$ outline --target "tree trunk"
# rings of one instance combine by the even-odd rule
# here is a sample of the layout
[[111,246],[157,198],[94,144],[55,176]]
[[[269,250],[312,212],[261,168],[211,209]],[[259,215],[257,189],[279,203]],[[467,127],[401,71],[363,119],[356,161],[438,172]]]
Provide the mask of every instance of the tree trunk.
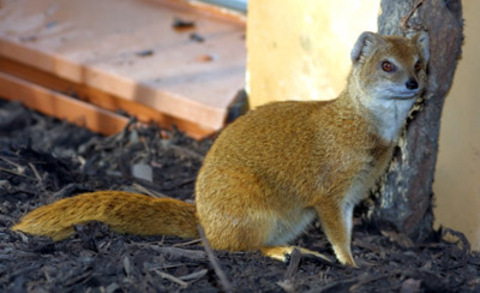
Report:
[[[416,112],[412,116],[407,123],[406,129],[401,137],[392,162],[387,173],[383,179],[376,197],[376,207],[371,217],[374,222],[395,227],[398,231],[406,234],[415,241],[422,241],[432,232],[433,226],[432,202],[433,198],[432,186],[437,155],[441,113],[445,97],[450,88],[458,59],[461,53],[461,47],[463,39],[463,32],[462,5],[460,0],[381,0],[381,14],[378,19],[379,34],[388,35],[406,35],[417,30],[427,30],[430,37],[430,51],[429,74],[426,93]],[[409,17],[411,11],[415,12]],[[418,3],[422,3],[415,9]]]

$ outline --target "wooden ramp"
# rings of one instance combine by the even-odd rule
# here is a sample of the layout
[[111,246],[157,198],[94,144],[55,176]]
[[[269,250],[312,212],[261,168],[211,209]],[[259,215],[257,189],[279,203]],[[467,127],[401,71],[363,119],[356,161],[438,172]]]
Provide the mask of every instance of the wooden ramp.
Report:
[[[90,120],[96,108],[114,111],[122,110],[138,117],[140,121],[149,122],[153,121],[167,127],[174,124],[194,137],[200,138],[222,128],[231,105],[238,91],[244,88],[245,62],[246,55],[244,42],[245,24],[240,20],[222,16],[190,6],[181,1],[165,0],[81,0],[18,0],[0,2],[0,96],[9,99],[17,99],[36,109],[71,121]],[[108,127],[108,131],[102,129],[102,123],[111,123],[116,114],[100,110],[96,116],[108,115],[109,119],[92,122],[100,124],[95,131],[110,133],[117,127]],[[119,126],[127,120],[120,119]],[[32,86],[35,90],[25,90]],[[60,95],[62,102],[56,101]],[[62,104],[56,108],[55,103]]]

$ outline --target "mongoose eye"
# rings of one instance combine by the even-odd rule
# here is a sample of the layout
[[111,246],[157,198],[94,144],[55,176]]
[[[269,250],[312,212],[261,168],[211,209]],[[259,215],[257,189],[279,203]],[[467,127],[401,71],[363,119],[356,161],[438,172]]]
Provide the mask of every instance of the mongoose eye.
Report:
[[415,64],[414,69],[417,74],[421,69],[422,67],[422,63],[421,61],[417,61]]
[[391,62],[387,61],[383,61],[381,66],[382,66],[383,71],[388,72],[393,72],[395,69],[395,67]]

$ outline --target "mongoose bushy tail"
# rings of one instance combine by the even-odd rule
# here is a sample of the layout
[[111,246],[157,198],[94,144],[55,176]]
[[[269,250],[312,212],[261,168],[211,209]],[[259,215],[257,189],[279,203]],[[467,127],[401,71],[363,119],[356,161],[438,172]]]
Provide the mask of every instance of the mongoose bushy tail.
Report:
[[196,211],[195,205],[178,200],[167,198],[155,198],[143,195],[119,191],[100,191],[92,193],[86,193],[70,198],[63,199],[52,204],[41,207],[27,214],[12,230],[18,230],[35,235],[43,235],[51,237],[55,241],[61,240],[71,236],[74,232],[73,226],[93,221],[105,222],[114,232],[142,235],[173,235],[185,238],[198,238]]

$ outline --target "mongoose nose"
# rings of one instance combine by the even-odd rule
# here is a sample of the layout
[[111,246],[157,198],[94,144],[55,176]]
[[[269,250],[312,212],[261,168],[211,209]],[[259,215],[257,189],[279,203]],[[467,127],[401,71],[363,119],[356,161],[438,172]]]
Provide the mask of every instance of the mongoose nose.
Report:
[[406,83],[406,85],[407,89],[412,90],[417,89],[418,87],[418,83],[415,78],[410,78]]

